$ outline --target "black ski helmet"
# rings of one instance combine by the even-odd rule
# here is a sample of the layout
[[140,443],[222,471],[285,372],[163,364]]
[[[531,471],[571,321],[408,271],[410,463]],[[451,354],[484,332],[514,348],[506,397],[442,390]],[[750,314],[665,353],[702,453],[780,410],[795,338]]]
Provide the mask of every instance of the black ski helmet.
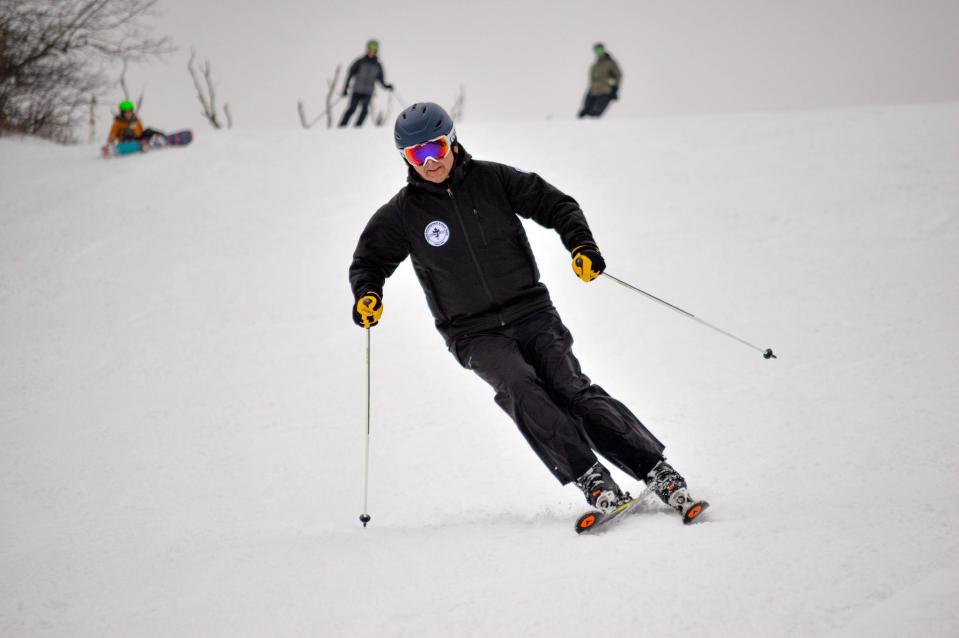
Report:
[[454,124],[448,113],[439,105],[429,102],[413,104],[398,115],[394,126],[394,133],[396,148],[401,149],[429,141],[444,135],[449,135],[451,142],[455,140]]

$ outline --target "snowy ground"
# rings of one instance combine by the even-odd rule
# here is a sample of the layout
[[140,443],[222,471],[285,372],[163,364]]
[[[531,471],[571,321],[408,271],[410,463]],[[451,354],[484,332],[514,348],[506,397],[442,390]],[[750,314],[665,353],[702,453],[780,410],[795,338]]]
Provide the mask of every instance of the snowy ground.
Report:
[[408,262],[387,284],[383,323],[373,331],[374,414],[369,528],[361,528],[365,335],[350,322],[346,267],[367,217],[401,185],[403,170],[387,131],[199,133],[191,147],[102,162],[93,147],[61,148],[34,141],[0,140],[0,636],[580,636],[615,630],[650,636],[953,636],[959,633],[959,543],[949,511],[959,496],[959,371],[959,203],[959,104],[693,118],[463,125],[459,135],[473,155],[535,170],[580,200],[614,273],[778,354],[775,362],[607,281],[579,283],[555,234],[530,227],[533,248],[588,375],[630,406],[667,445],[669,457],[712,508],[705,523],[685,529],[674,515],[651,509],[602,536],[576,537],[572,526],[583,505],[576,489],[557,485],[496,406],[486,385],[456,365],[435,333]]

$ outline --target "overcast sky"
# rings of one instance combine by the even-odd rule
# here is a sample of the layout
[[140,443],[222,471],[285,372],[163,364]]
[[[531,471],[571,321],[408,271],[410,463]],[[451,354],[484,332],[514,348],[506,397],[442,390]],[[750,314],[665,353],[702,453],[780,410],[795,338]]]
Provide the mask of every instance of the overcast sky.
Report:
[[809,108],[828,106],[959,100],[959,0],[692,0],[494,1],[408,3],[380,0],[337,2],[309,0],[159,0],[160,15],[155,21],[157,33],[169,34],[180,49],[161,62],[131,67],[126,80],[134,94],[146,87],[143,120],[160,128],[205,127],[186,67],[191,46],[212,63],[220,98],[230,103],[238,128],[297,127],[296,101],[303,98],[311,114],[321,112],[326,82],[338,63],[346,66],[363,51],[367,38],[379,38],[386,76],[404,101],[434,100],[449,107],[461,83],[466,89],[466,117],[475,120],[567,118],[574,117],[585,89],[593,42],[603,41],[625,71],[620,101],[611,108],[609,117]]

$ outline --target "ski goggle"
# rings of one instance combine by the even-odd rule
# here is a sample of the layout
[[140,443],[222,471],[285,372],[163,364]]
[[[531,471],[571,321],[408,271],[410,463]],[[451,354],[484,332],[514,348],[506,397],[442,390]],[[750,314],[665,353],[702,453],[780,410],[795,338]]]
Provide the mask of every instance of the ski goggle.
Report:
[[406,160],[411,164],[415,166],[422,166],[430,159],[438,161],[443,159],[449,154],[452,144],[455,139],[455,133],[450,133],[417,145],[406,147],[400,151]]

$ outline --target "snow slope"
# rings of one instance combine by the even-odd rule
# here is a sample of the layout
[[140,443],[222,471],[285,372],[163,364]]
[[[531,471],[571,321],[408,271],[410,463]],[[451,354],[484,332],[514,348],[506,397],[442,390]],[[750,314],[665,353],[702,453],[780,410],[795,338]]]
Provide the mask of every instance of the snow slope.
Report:
[[365,335],[350,322],[346,267],[367,217],[401,185],[403,170],[386,130],[201,133],[191,147],[102,162],[93,147],[61,148],[34,141],[0,140],[0,636],[575,636],[618,629],[638,635],[805,636],[947,636],[959,634],[959,541],[949,514],[959,494],[958,408],[959,104],[691,118],[463,125],[459,133],[473,155],[534,169],[581,201],[613,273],[776,353],[776,362],[604,280],[586,286],[575,279],[556,235],[528,225],[534,250],[587,373],[636,412],[667,445],[669,457],[712,508],[703,524],[684,528],[673,514],[652,508],[600,537],[576,537],[572,524],[584,506],[576,489],[557,485],[492,401],[492,391],[446,354],[407,262],[387,284],[383,323],[373,331],[374,410],[369,528],[361,528]]

